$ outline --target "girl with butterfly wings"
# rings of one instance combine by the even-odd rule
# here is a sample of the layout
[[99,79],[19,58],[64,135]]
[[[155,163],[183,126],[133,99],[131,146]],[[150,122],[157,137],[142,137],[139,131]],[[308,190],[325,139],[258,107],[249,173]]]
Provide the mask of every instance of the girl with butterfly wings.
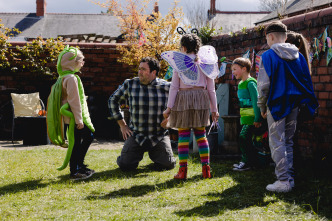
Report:
[[193,128],[198,145],[202,166],[202,172],[203,178],[211,178],[209,160],[209,145],[207,140],[205,127],[209,125],[210,109],[212,113],[212,120],[216,123],[219,116],[217,108],[214,80],[217,76],[219,72],[218,67],[218,59],[215,50],[212,46],[205,46],[201,47],[201,41],[197,35],[193,34],[184,34],[181,39],[181,52],[169,51],[162,53],[161,57],[168,62],[173,69],[172,81],[168,101],[167,108],[164,112],[164,117],[168,120],[167,127],[178,128],[179,137],[178,144],[178,151],[180,168],[178,173],[174,177],[174,179],[186,179],[187,175],[187,162],[188,158],[190,130]]

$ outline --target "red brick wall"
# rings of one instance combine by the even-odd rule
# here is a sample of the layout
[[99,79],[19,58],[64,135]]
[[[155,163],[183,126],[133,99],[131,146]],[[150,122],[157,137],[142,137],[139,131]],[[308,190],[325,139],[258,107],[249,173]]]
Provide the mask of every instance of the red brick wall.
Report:
[[[71,43],[73,46],[78,45],[81,49],[86,57],[85,62],[81,77],[85,88],[86,93],[89,97],[89,104],[91,116],[96,129],[96,137],[109,138],[114,138],[118,136],[117,127],[113,122],[107,120],[108,115],[107,101],[109,97],[125,79],[134,76],[129,67],[116,61],[120,55],[116,48],[116,44],[107,44],[97,43],[93,44],[85,43]],[[318,112],[318,116],[313,122],[309,122],[299,126],[297,142],[300,148],[302,155],[311,156],[316,153],[324,155],[327,151],[331,151],[332,135],[332,65],[326,66],[326,55],[322,55],[320,62],[312,67],[312,78],[314,85],[315,92],[319,100],[320,107]],[[50,87],[56,81],[44,76],[33,77],[30,73],[12,73],[0,71],[0,107],[10,100],[10,93],[15,92],[22,93],[39,91],[42,99],[46,103],[50,91]],[[249,49],[254,48],[256,52],[267,48],[265,38],[261,32],[253,30],[248,30],[248,34],[239,33],[234,38],[227,35],[216,37],[211,43],[216,49],[219,57],[225,56],[230,59],[233,59],[240,56]],[[301,32],[311,41],[313,37],[318,37],[329,24],[332,29],[332,7],[318,11],[293,17],[283,20],[290,30]],[[227,69],[226,81],[231,85],[230,90],[230,108],[229,112],[232,114],[238,114],[238,108],[235,104],[238,102],[236,93],[237,87],[237,82],[231,78],[230,65]],[[22,43],[17,43],[17,45],[22,45]],[[5,117],[10,118],[7,114]]]
[[[133,77],[135,75],[131,71],[129,66],[117,62],[117,59],[120,55],[116,48],[116,44],[90,43],[68,43],[72,46],[79,46],[85,57],[85,64],[80,75],[85,89],[85,92],[89,97],[88,101],[92,120],[96,128],[96,137],[113,138],[117,138],[117,132],[113,133],[117,126],[114,126],[114,122],[107,120],[108,115],[107,101],[110,95],[122,84],[125,79]],[[38,91],[40,92],[40,96],[46,105],[51,86],[55,83],[55,79],[52,79],[48,76],[35,76],[30,73],[16,73],[1,71],[0,69],[0,107],[2,106],[10,100],[10,93],[30,93]],[[25,43],[17,43],[12,46],[20,45],[21,47]],[[52,64],[55,68],[56,63]],[[5,117],[10,118],[8,114]]]
[[[326,53],[321,53],[321,58],[319,62],[314,62],[312,66],[312,79],[315,93],[319,101],[320,107],[318,111],[318,115],[314,121],[307,122],[298,126],[298,132],[296,140],[301,153],[305,156],[312,156],[314,152],[317,155],[323,156],[328,152],[332,152],[332,70],[331,61],[328,67],[326,64]],[[233,37],[225,35],[214,37],[211,43],[216,49],[219,57],[225,56],[232,60],[243,55],[249,49],[258,52],[268,48],[265,38],[262,32],[250,29],[247,34],[239,33]],[[327,26],[329,26],[329,36],[332,36],[332,7],[318,11],[285,19],[281,21],[287,25],[289,30],[291,30],[302,33],[306,37],[308,41],[312,42],[313,38],[321,35]],[[230,114],[239,114],[237,103],[238,101],[236,92],[237,88],[237,84],[236,80],[232,80],[230,66],[228,65],[226,73],[226,82],[230,84]],[[257,76],[253,71],[252,76]]]

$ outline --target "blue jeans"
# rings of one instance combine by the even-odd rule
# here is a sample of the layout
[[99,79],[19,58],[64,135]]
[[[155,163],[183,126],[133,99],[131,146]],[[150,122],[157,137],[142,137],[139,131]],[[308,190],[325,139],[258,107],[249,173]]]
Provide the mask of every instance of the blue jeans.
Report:
[[93,134],[90,130],[85,124],[84,128],[79,130],[75,127],[74,133],[75,141],[71,156],[70,163],[70,170],[71,174],[75,174],[84,164],[84,159],[87,152],[94,138]]

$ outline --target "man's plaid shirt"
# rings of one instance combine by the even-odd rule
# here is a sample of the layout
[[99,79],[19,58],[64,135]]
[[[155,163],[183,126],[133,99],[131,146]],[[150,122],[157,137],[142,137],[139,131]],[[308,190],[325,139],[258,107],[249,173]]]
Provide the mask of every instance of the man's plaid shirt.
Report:
[[170,86],[170,83],[164,80],[157,78],[148,85],[141,85],[138,77],[131,79],[127,79],[111,96],[108,101],[108,105],[112,119],[121,120],[123,117],[120,112],[119,103],[120,100],[127,99],[129,103],[129,109],[131,121],[129,126],[134,133],[136,141],[142,146],[146,139],[150,140],[152,145],[155,146],[164,136],[166,130],[160,126],[163,119],[163,112],[167,107],[167,103]]

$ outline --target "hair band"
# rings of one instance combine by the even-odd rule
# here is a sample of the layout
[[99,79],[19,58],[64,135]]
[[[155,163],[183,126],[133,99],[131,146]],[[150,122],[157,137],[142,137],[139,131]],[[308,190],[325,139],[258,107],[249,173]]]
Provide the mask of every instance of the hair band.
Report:
[[235,61],[236,62],[231,63],[233,64],[231,65],[236,64],[240,66],[243,67],[245,66],[241,64]]

